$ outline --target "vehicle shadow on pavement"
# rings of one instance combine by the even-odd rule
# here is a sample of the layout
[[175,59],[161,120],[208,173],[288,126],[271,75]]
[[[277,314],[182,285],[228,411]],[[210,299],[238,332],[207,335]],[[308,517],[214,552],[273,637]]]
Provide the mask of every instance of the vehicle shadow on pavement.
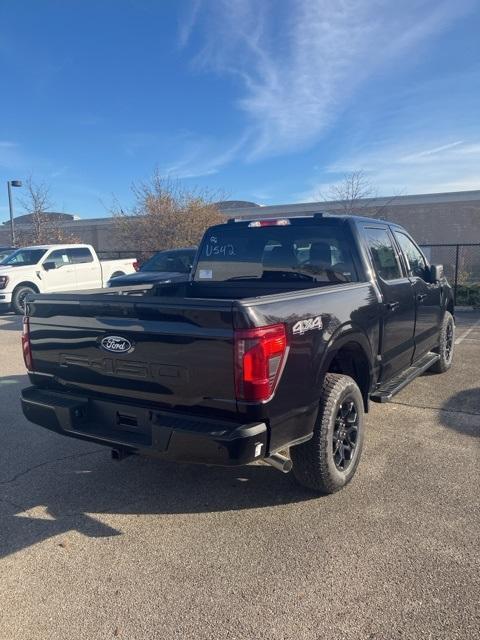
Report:
[[[296,485],[292,477],[263,464],[234,468],[209,467],[198,465],[177,464],[134,456],[118,461],[112,460],[108,448],[67,438],[32,425],[15,414],[15,418],[5,423],[0,414],[0,429],[3,443],[1,456],[18,455],[18,461],[10,461],[8,474],[0,483],[0,558],[56,536],[76,531],[93,538],[122,535],[122,531],[103,523],[111,515],[148,515],[187,514],[246,510],[311,500],[319,497]],[[0,378],[0,408],[9,397],[11,404],[13,388],[20,389],[26,376]]]
[[0,484],[0,558],[55,536],[72,531],[76,531],[93,538],[121,535],[122,532],[101,522],[94,514],[99,514],[102,521],[107,514],[145,515],[188,514],[252,509],[308,500],[317,497],[293,485],[292,479],[269,467],[257,465],[233,469],[210,468],[190,465],[179,465],[135,457],[119,462],[111,462],[108,450],[102,450],[93,454],[46,464],[8,485]]
[[[455,431],[475,437],[480,437],[480,388],[473,388],[463,390],[451,396],[443,405],[440,414],[440,419],[442,424]],[[472,417],[477,417],[477,420],[472,421]]]
[[22,316],[11,313],[6,314],[0,313],[0,331],[9,330],[20,331],[22,328]]

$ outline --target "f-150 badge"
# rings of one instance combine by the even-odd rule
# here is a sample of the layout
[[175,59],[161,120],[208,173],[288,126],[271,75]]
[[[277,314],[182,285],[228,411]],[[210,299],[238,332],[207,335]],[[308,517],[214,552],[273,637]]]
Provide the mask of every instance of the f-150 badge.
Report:
[[322,317],[318,315],[317,317],[305,319],[297,322],[293,327],[293,333],[297,335],[302,335],[308,331],[313,330],[320,330],[323,328]]

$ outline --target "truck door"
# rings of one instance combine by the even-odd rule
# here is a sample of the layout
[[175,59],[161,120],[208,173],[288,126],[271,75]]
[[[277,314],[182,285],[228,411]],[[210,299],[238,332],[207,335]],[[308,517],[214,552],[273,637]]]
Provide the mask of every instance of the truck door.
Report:
[[441,305],[441,283],[430,283],[430,272],[427,261],[420,250],[405,232],[394,230],[394,234],[402,251],[408,273],[412,283],[415,297],[416,313],[414,361],[437,345],[442,318]]
[[[39,277],[41,278],[43,285],[42,289],[46,292],[58,292],[75,290],[76,286],[76,279],[74,267],[70,260],[67,249],[57,249],[48,254],[42,262],[42,265],[39,270]],[[46,263],[54,263],[56,267],[47,270],[42,266]]]
[[381,320],[381,333],[380,346],[381,366],[380,381],[388,380],[411,365],[414,349],[415,305],[412,282],[403,271],[399,255],[393,238],[387,226],[368,226],[363,228],[364,233],[377,281],[383,297],[383,316]]
[[102,287],[102,283],[101,268],[99,262],[94,257],[91,251],[88,247],[69,248],[68,254],[74,266],[76,274],[76,287],[81,290],[84,289],[93,289]]

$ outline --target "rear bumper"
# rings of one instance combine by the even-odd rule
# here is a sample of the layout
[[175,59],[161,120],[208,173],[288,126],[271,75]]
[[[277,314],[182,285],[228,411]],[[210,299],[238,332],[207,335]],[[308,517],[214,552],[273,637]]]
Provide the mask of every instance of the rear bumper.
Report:
[[180,462],[190,462],[225,466],[246,464],[266,456],[267,438],[267,426],[263,423],[238,425],[233,423],[162,411],[130,404],[93,399],[34,387],[22,390],[22,407],[25,417],[30,421],[50,430],[69,436],[140,454],[156,456]]

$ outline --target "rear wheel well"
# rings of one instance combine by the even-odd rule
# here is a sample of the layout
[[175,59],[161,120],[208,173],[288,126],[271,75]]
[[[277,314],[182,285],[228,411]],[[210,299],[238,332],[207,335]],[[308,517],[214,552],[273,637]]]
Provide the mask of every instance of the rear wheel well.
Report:
[[449,311],[454,317],[454,304],[453,300],[449,300],[446,307],[447,311]]
[[368,411],[368,400],[369,396],[371,379],[369,359],[361,345],[356,342],[348,342],[339,349],[335,354],[328,367],[328,372],[347,375],[355,381],[361,391],[364,402],[365,411]]
[[123,276],[126,274],[122,271],[116,271],[118,272],[114,272],[110,278],[121,277],[119,276]]

